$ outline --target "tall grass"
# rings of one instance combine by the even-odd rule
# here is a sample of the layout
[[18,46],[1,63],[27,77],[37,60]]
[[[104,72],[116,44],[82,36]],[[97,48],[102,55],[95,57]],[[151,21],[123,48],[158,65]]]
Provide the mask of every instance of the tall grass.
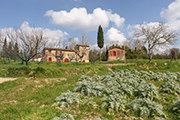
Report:
[[[61,110],[53,106],[55,98],[63,92],[67,92],[67,90],[73,90],[75,84],[82,75],[92,76],[95,74],[102,75],[106,75],[109,71],[108,67],[103,64],[115,64],[110,68],[114,71],[121,69],[151,70],[157,72],[163,72],[170,71],[175,72],[180,71],[180,60],[170,62],[170,60],[153,60],[152,63],[148,63],[148,60],[126,60],[126,63],[135,63],[128,65],[115,65],[119,63],[123,63],[123,61],[114,61],[110,62],[102,61],[103,62],[98,61],[93,64],[89,63],[61,63],[58,67],[58,63],[48,62],[43,62],[43,64],[39,64],[35,62],[30,63],[29,66],[21,65],[21,63],[12,62],[11,66],[8,64],[0,61],[0,77],[17,77],[17,80],[13,81],[5,82],[0,84],[0,120],[9,120],[14,119],[18,120],[27,119],[51,119],[56,116],[60,116],[64,112],[66,112],[75,115],[75,119],[81,119],[86,116],[90,116],[105,117],[111,119],[118,117],[127,116],[131,117],[135,115],[130,114],[126,115],[117,113],[113,114],[107,114],[107,112],[100,109],[101,108],[95,109],[89,107],[83,106],[79,108],[76,105],[73,109],[72,107],[73,111],[66,109]],[[165,109],[166,114],[168,109],[172,104],[172,100],[176,97],[174,95],[170,95],[162,93],[160,93],[162,97],[160,101]],[[148,81],[153,83],[160,89],[164,82],[154,81]],[[175,117],[174,114],[168,113],[168,117],[171,119],[176,119],[176,115]],[[33,80],[33,74],[37,75],[37,80]],[[74,111],[79,112],[79,111],[82,113],[74,113]],[[97,98],[96,100],[97,104],[99,101]]]

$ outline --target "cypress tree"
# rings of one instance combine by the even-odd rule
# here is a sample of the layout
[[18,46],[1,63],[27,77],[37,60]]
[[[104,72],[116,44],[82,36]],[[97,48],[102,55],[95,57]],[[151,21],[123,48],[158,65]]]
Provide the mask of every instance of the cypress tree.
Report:
[[19,52],[19,50],[17,42],[15,44],[14,51],[17,55]]
[[12,51],[12,46],[11,42],[9,42],[8,51],[9,58],[11,58],[12,60],[13,56]]
[[3,48],[3,57],[6,57],[7,51],[7,41],[5,37]]
[[11,51],[12,51],[12,45],[10,41],[9,43],[8,50]]
[[[102,25],[99,25],[98,32],[97,40],[98,46],[101,50],[102,49],[104,45],[104,39],[103,34],[103,30],[101,26]],[[101,60],[101,56],[100,54],[100,58]]]
[[19,51],[19,50],[17,42],[16,42],[14,47],[14,51],[15,55],[14,60],[15,62],[17,55],[18,57]]

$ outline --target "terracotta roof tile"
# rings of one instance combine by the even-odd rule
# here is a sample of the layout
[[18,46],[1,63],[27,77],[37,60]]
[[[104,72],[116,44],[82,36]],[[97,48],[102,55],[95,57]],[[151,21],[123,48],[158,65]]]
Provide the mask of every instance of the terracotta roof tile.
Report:
[[51,50],[62,51],[75,52],[74,50],[69,49],[65,49],[53,48],[49,48],[45,47],[44,50]]

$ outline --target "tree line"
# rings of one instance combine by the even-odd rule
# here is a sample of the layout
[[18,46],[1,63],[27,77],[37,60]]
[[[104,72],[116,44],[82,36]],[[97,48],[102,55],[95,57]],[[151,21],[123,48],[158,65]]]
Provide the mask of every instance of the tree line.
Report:
[[[99,25],[97,35],[97,43],[100,50],[90,50],[90,61],[95,61],[100,59],[103,60],[107,60],[107,53],[108,49],[115,48],[113,47],[124,49],[126,52],[126,59],[149,59],[149,62],[151,62],[152,58],[155,59],[171,59],[169,58],[177,59],[180,55],[179,49],[177,48],[170,49],[163,53],[159,53],[158,50],[160,48],[168,48],[169,45],[173,45],[177,40],[177,36],[178,36],[176,31],[170,29],[168,25],[164,23],[159,22],[154,25],[144,23],[139,25],[138,26],[133,32],[133,38],[127,40],[125,44],[123,45],[118,44],[120,43],[112,44],[114,45],[104,47],[104,41],[103,30],[101,26],[102,25]],[[18,29],[13,32],[7,30],[6,33],[7,37],[7,38],[6,37],[3,42],[3,46],[1,55],[3,58],[7,58],[9,61],[9,63],[12,59],[17,60],[21,60],[23,64],[25,62],[27,66],[29,61],[29,60],[35,57],[35,56],[42,55],[43,48],[48,45],[49,46],[58,47],[61,45],[65,45],[69,47],[69,48],[73,50],[78,41],[75,41],[74,37],[69,38],[68,40],[64,40],[60,39],[50,43],[48,38],[46,38],[41,29],[35,29],[35,28],[28,31],[26,31],[22,29]],[[90,45],[92,40],[91,38],[86,35],[82,35],[81,38],[81,44]],[[8,37],[9,44],[8,42],[7,44],[7,39]],[[79,55],[81,54],[79,53],[75,53]],[[81,58],[84,56],[80,56]]]
[[[146,47],[144,46],[143,46],[139,48],[135,47],[136,48],[131,48],[127,46],[121,46],[117,44],[114,44],[109,47],[104,48],[101,54],[99,53],[101,52],[95,49],[90,50],[90,61],[93,62],[99,60],[100,60],[100,54],[101,56],[101,60],[103,61],[107,61],[108,57],[108,51],[109,49],[116,48],[125,49],[125,53],[126,59],[149,59],[149,58]],[[171,49],[167,49],[165,52],[157,53],[156,53],[152,55],[152,59],[171,59],[178,60],[176,59],[180,58],[180,49],[178,48],[169,48]]]
[[[172,48],[168,50],[167,50],[163,53],[159,54],[159,49],[162,49],[167,48],[170,46],[174,45],[178,39],[178,36],[177,31],[172,30],[168,25],[168,24],[160,22],[155,22],[157,23],[148,23],[150,24],[145,23],[141,24],[136,27],[133,32],[133,38],[129,39],[130,40],[125,42],[123,46],[119,46],[119,43],[114,44],[110,46],[106,47],[102,54],[102,60],[107,60],[107,50],[115,47],[118,48],[124,49],[126,52],[126,59],[149,59],[149,62],[151,62],[153,57],[153,59],[174,59],[176,60],[179,56],[179,49],[177,48]],[[99,48],[102,49],[103,45],[104,45],[103,32],[101,26],[99,26],[98,33],[97,43]],[[97,50],[93,51],[89,51],[91,52],[90,55],[91,55],[97,59],[98,59],[98,57]],[[96,53],[96,56],[92,54]],[[95,60],[95,58],[91,59],[94,60]],[[101,59],[101,55],[99,58]],[[100,52],[100,54],[101,54],[101,50]]]

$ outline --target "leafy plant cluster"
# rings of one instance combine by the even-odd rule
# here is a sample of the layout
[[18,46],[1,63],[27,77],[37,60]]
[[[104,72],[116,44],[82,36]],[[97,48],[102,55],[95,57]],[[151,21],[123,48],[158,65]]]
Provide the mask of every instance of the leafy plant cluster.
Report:
[[101,96],[104,90],[104,86],[105,88],[104,84],[94,81],[93,82],[91,78],[86,76],[82,76],[79,80],[79,82],[77,82],[74,90],[72,91],[76,92],[80,92],[81,94],[81,96],[97,96],[95,97]]
[[127,104],[127,107],[134,111],[138,111],[140,115],[140,116],[144,117],[153,116],[151,117],[156,117],[156,115],[163,116],[161,117],[166,117],[162,110],[163,110],[163,106],[162,105],[157,103],[154,101],[152,101],[148,98],[137,98],[139,99],[135,99],[131,102]]
[[139,72],[135,70],[130,71],[128,70],[117,70],[119,71],[109,73],[105,76],[99,77],[101,76],[95,75],[91,78],[86,76],[82,76],[77,82],[73,91],[81,94],[81,96],[85,96],[98,97],[103,95],[106,96],[112,95],[118,97],[116,96],[120,96],[120,98],[124,98],[135,95],[134,96],[136,97],[141,98],[147,97],[145,98],[150,98],[151,100],[156,99],[160,99],[160,96],[157,89],[155,85],[151,83],[147,83],[145,80],[144,76],[147,74],[149,74],[148,72],[144,71]]
[[[60,117],[55,117],[51,120],[75,120],[73,116],[73,115],[65,113],[62,113]],[[99,118],[95,118],[92,120],[109,120],[106,118],[103,119]]]
[[175,94],[175,95],[180,94],[180,87],[179,83],[174,80],[170,80],[172,79],[169,80],[162,86],[162,90],[161,91],[166,93]]
[[[99,106],[101,109],[105,109],[109,111],[114,111],[121,112],[125,113],[127,109],[129,109],[138,113],[138,116],[145,117],[159,117],[166,118],[166,116],[163,112],[163,106],[157,102],[161,97],[156,86],[152,83],[147,83],[147,80],[163,81],[167,81],[163,86],[162,90],[161,91],[165,92],[165,90],[170,90],[172,93],[175,92],[179,95],[179,91],[180,87],[177,86],[179,85],[176,81],[179,75],[179,73],[173,73],[169,72],[163,73],[155,73],[151,71],[148,72],[146,71],[129,70],[125,69],[126,70],[119,70],[115,72],[111,72],[104,76],[95,75],[92,77],[84,76],[84,75],[80,78],[78,80],[73,91],[73,92],[68,91],[67,93],[62,93],[61,96],[57,97],[55,101],[59,102],[60,107],[67,107],[75,103],[82,105],[94,105],[97,103],[93,102],[93,97],[100,98],[101,101]],[[133,99],[135,99],[131,101],[127,99],[129,98]],[[87,97],[90,99],[85,99],[83,98]]]
[[175,104],[171,106],[170,111],[178,115],[179,115],[178,117],[180,118],[180,101],[180,97],[178,97],[172,102]]
[[77,95],[78,94],[73,92],[69,91],[68,92],[62,93],[60,96],[56,97],[55,101],[56,101],[58,105],[62,108],[64,108],[68,107],[74,103],[75,103],[79,104],[81,101],[80,97]]
[[55,117],[51,120],[75,120],[73,116],[73,115],[65,113],[62,113],[60,117]]

